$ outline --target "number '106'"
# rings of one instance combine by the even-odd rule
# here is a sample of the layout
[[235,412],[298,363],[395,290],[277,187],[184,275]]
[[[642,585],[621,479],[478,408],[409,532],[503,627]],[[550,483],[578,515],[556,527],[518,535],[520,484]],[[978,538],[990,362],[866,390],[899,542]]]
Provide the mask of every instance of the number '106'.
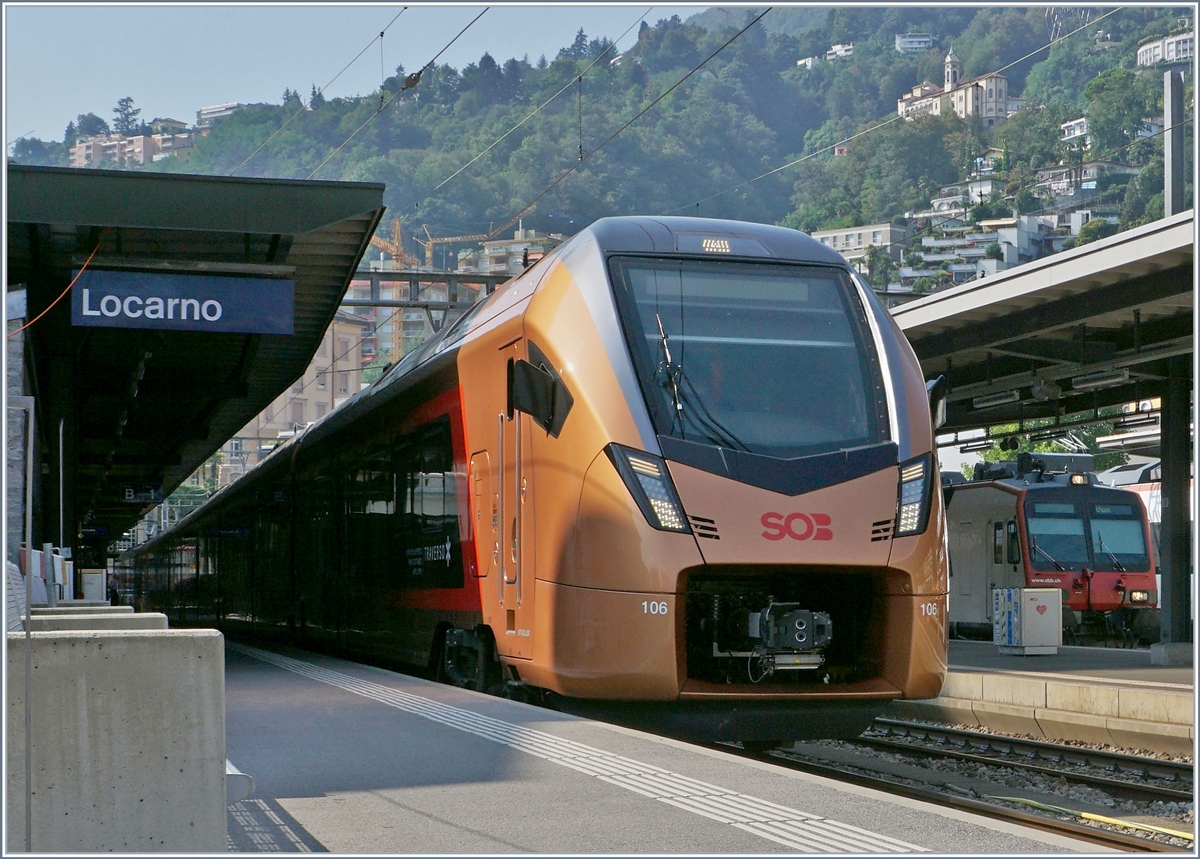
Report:
[[668,604],[664,601],[642,601],[643,614],[662,615],[668,614]]

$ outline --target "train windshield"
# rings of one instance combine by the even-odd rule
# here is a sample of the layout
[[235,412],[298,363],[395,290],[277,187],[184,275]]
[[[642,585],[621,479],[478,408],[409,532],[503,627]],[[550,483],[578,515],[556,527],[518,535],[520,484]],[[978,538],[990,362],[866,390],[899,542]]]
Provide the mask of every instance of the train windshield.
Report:
[[634,362],[658,434],[768,456],[791,458],[876,443],[881,440],[879,374],[861,305],[846,274],[842,270],[807,266],[716,261],[618,257],[613,260],[613,283]]
[[1146,570],[1150,566],[1146,547],[1145,532],[1138,508],[1131,504],[1091,504],[1089,514],[1091,535],[1097,569],[1106,570]]
[[1085,566],[1098,571],[1145,571],[1149,565],[1144,529],[1139,510],[1132,504],[1090,503],[1058,501],[1030,501],[1025,505],[1031,563],[1035,569],[1078,571]]

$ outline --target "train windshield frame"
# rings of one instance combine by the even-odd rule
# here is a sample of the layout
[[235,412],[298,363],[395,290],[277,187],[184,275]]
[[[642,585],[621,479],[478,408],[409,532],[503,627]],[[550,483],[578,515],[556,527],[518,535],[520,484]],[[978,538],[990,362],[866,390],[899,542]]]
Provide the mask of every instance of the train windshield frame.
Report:
[[658,435],[770,457],[790,459],[876,444],[887,440],[887,405],[881,370],[863,306],[847,271],[837,267],[787,262],[615,254],[608,260],[611,280],[632,362]]
[[1078,499],[1035,497],[1025,501],[1025,522],[1029,545],[1029,556],[1032,567],[1040,571],[1079,571],[1085,566],[1096,572],[1146,572],[1150,566],[1143,521],[1137,504],[1126,501],[1102,501]]

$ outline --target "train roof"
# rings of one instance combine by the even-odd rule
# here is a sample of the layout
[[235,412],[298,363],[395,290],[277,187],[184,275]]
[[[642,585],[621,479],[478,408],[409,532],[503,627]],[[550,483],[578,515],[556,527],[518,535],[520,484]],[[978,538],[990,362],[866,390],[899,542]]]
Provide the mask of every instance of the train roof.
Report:
[[805,262],[846,267],[847,263],[836,251],[805,234],[788,228],[756,223],[710,218],[653,216],[624,216],[599,219],[575,237],[590,235],[605,253],[683,254],[710,257],[719,256],[752,257]]

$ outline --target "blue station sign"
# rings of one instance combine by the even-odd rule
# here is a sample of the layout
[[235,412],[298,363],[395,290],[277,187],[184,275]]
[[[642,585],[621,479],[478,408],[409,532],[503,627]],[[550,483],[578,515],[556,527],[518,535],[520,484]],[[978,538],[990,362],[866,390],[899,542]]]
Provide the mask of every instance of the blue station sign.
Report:
[[94,270],[82,271],[72,290],[72,322],[73,326],[289,335],[293,333],[294,305],[294,282],[289,279],[273,279],[236,276]]

